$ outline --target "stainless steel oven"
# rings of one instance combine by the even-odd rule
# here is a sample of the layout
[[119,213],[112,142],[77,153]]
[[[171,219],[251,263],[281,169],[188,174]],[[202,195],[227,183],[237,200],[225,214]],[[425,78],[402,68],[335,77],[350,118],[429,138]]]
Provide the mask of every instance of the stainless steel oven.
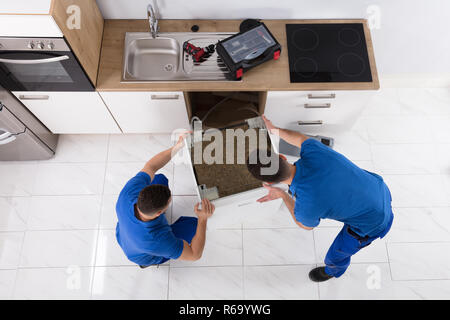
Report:
[[0,38],[0,85],[11,91],[95,91],[94,87],[77,59],[64,39],[65,38]]

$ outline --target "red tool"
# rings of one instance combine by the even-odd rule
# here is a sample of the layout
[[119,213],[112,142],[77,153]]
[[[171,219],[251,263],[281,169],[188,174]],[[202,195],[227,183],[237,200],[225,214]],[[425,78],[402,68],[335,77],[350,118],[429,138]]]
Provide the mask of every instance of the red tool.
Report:
[[184,41],[183,48],[185,52],[186,52],[194,58],[192,59],[196,62],[200,62],[204,59],[210,56],[215,50],[215,46],[213,45],[209,45],[208,47],[202,48],[196,46],[186,41],[185,43]]

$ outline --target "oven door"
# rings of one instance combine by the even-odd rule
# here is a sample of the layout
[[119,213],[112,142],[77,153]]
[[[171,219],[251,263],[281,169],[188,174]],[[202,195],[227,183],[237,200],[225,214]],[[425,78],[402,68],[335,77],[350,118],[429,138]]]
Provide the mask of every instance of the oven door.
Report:
[[95,91],[94,87],[90,81],[76,58],[70,51],[64,52],[55,52],[5,51],[0,51],[0,85],[11,91]]

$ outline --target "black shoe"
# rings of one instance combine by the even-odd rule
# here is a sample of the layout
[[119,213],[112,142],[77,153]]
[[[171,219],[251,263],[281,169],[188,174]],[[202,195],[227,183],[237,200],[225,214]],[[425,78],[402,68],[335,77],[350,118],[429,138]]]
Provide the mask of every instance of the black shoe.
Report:
[[325,273],[325,267],[318,267],[316,268],[315,268],[309,272],[309,277],[311,281],[316,282],[321,282],[326,281],[334,277],[329,275]]

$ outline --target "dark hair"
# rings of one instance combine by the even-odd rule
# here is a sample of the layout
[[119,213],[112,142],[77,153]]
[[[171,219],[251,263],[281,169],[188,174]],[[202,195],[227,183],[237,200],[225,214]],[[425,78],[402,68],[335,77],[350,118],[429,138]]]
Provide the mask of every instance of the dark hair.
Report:
[[[267,150],[263,151],[259,149],[257,149],[250,153],[246,163],[249,171],[256,179],[266,182],[273,183],[277,183],[282,181],[288,178],[290,173],[289,167],[289,163],[274,152]],[[279,163],[274,163],[277,161]],[[266,172],[263,170],[266,169]]]
[[137,203],[137,207],[142,214],[147,215],[151,215],[157,212],[162,209],[167,205],[169,200],[171,196],[171,191],[167,186],[163,185],[155,184],[156,185],[151,185],[144,188],[139,194]]

